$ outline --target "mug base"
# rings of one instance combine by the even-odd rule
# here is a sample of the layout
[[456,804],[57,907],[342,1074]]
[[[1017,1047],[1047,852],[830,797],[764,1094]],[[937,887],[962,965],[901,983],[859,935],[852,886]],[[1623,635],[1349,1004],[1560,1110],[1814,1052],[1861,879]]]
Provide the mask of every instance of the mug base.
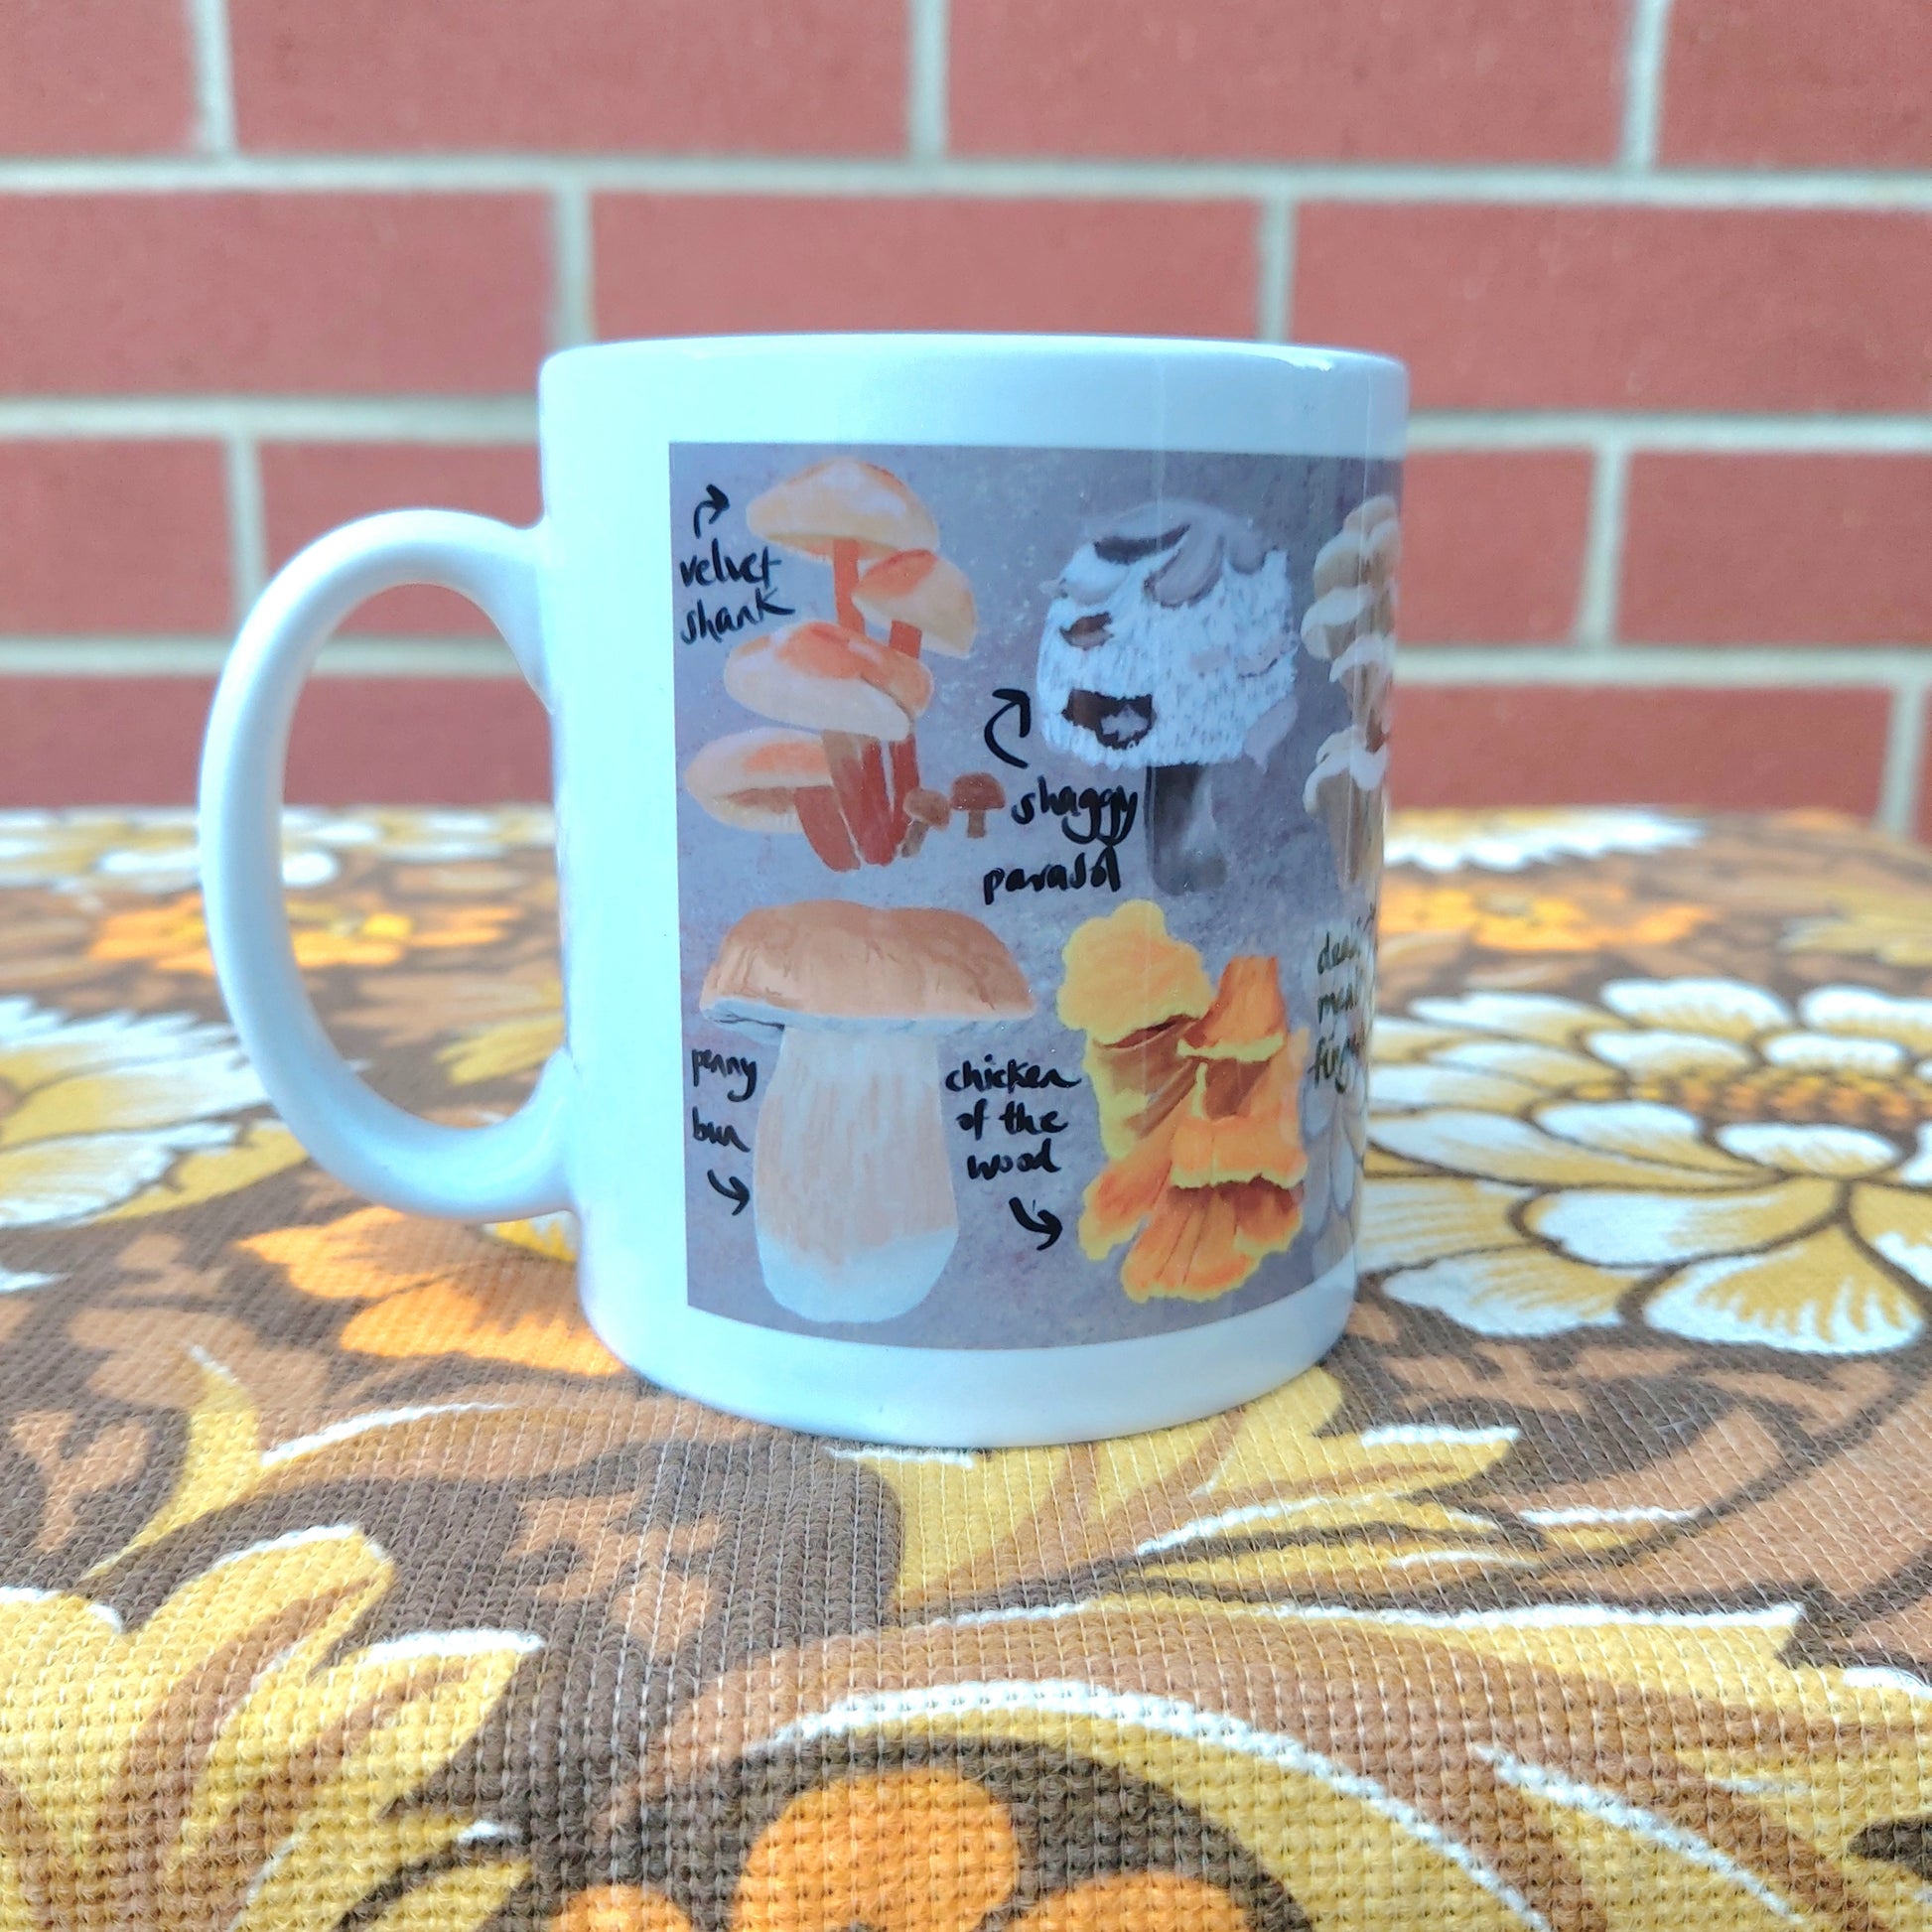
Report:
[[669,1321],[643,1283],[626,1286],[587,1254],[580,1288],[590,1323],[614,1354],[654,1385],[753,1421],[818,1435],[912,1449],[951,1449],[1056,1446],[1128,1435],[1192,1422],[1266,1394],[1315,1363],[1339,1339],[1358,1285],[1352,1250],[1305,1288],[1263,1309],[1168,1335],[1044,1349],[985,1350],[915,1349],[789,1334],[687,1309]]

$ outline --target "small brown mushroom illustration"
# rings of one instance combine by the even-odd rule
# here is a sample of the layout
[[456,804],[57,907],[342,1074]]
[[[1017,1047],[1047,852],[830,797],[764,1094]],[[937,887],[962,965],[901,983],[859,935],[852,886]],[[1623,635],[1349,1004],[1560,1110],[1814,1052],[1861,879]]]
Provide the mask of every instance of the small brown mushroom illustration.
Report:
[[905,796],[903,804],[909,822],[900,847],[900,857],[911,857],[918,852],[930,831],[944,829],[950,820],[952,808],[946,794],[924,786],[915,786]]
[[1007,802],[1005,791],[999,780],[988,772],[967,772],[955,780],[950,797],[951,806],[967,815],[967,837],[978,840],[986,835],[987,814],[1003,808]]
[[807,732],[765,729],[737,733],[708,743],[694,756],[684,774],[685,789],[708,814],[728,825],[763,833],[803,833],[819,858],[834,872],[855,871],[860,864],[839,805],[822,742]]
[[853,599],[861,563],[904,550],[930,550],[936,543],[938,530],[928,510],[912,491],[887,470],[855,459],[841,457],[818,463],[764,491],[747,507],[747,521],[755,534],[781,547],[831,561],[838,621],[857,633],[865,625]]
[[968,1024],[1026,1018],[1035,1007],[1022,969],[996,934],[970,914],[935,908],[875,908],[841,900],[810,900],[754,909],[726,932],[703,985],[700,1008],[713,1022],[780,1035],[776,1067],[760,1106],[753,1145],[755,1229],[763,1281],[780,1306],[816,1321],[863,1322],[888,1320],[915,1307],[935,1285],[956,1244],[958,1226],[945,1134],[936,1035]]
[[[968,656],[977,630],[977,609],[970,584],[958,567],[929,549],[896,552],[873,565],[860,577],[853,601],[864,616],[889,626],[890,646],[915,658],[920,655],[922,642],[949,656]],[[892,751],[893,797],[902,810],[907,795],[920,783],[915,735],[897,743]]]
[[904,827],[891,800],[883,747],[905,739],[932,696],[931,675],[921,663],[870,637],[815,620],[740,642],[727,656],[722,676],[726,690],[749,710],[772,721],[819,732],[841,812],[860,856],[872,865],[887,865],[895,858]]

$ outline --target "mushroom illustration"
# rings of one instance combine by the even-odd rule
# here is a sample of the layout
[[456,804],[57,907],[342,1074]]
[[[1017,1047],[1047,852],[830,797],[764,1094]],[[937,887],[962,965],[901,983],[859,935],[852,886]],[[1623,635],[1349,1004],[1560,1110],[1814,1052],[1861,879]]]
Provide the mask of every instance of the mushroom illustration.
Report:
[[789,550],[830,560],[833,570],[835,602],[839,623],[858,633],[865,625],[853,599],[861,563],[901,551],[932,550],[937,541],[936,525],[923,503],[898,479],[880,467],[842,456],[816,464],[765,490],[747,507],[747,520],[754,534]]
[[759,1109],[754,1143],[755,1229],[764,1286],[781,1307],[817,1321],[862,1322],[888,1320],[915,1307],[938,1280],[957,1240],[958,1224],[945,1138],[936,1035],[968,1024],[1022,1019],[1034,1010],[1033,994],[1017,962],[997,935],[970,914],[935,908],[874,908],[843,900],[808,900],[754,909],[727,931],[702,987],[700,1010],[721,1024],[781,1032],[776,1067]]
[[905,739],[932,696],[931,676],[922,663],[872,638],[828,622],[811,621],[742,641],[727,655],[722,676],[726,690],[749,710],[773,722],[818,731],[841,812],[860,856],[870,864],[887,865],[895,857],[904,829],[890,796],[883,747]]
[[1324,820],[1345,884],[1358,888],[1375,874],[1380,856],[1395,649],[1393,633],[1397,601],[1395,574],[1401,555],[1400,521],[1395,499],[1378,494],[1348,513],[1341,530],[1316,555],[1313,580],[1319,595],[1304,616],[1303,638],[1310,655],[1328,662],[1331,682],[1340,686],[1349,703],[1350,723],[1323,740],[1304,790],[1305,809]]
[[911,857],[918,852],[930,831],[944,829],[951,819],[952,807],[946,794],[923,786],[915,786],[904,796],[903,805],[909,822],[900,847],[900,856]]
[[[852,599],[861,614],[889,626],[890,646],[917,659],[923,642],[948,656],[963,657],[969,654],[977,629],[977,612],[971,585],[957,566],[929,549],[912,549],[887,556],[862,573]],[[898,805],[920,783],[915,736],[906,737],[892,748],[893,797]]]
[[859,865],[835,791],[821,741],[805,732],[767,729],[738,733],[707,743],[694,757],[684,774],[685,787],[706,813],[726,824],[762,833],[803,833],[819,858],[834,872],[855,871]]
[[1214,888],[1227,873],[1211,809],[1210,767],[1247,756],[1263,764],[1291,728],[1295,714],[1294,605],[1286,552],[1269,550],[1264,535],[1248,520],[1201,503],[1168,499],[1142,505],[1094,526],[1054,584],[1039,646],[1036,691],[1041,729],[1052,746],[1096,765],[1146,770],[1151,871],[1157,884],[1170,895]]
[[985,838],[987,814],[1004,807],[1007,802],[1005,790],[997,778],[983,770],[963,774],[954,781],[949,803],[967,816],[967,837],[974,839]]

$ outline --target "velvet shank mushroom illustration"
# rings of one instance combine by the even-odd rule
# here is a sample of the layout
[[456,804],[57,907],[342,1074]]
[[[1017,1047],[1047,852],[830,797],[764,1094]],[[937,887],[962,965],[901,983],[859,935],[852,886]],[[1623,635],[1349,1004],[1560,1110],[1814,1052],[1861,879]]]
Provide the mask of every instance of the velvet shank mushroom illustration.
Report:
[[874,908],[840,900],[810,900],[754,909],[727,931],[703,984],[700,1008],[713,1021],[780,1036],[776,1068],[759,1110],[754,1144],[754,1224],[764,1285],[779,1305],[814,1321],[865,1322],[888,1320],[914,1308],[935,1285],[956,1244],[958,1224],[945,1140],[936,1036],[965,1025],[1023,1019],[1035,1009],[1032,992],[1020,967],[999,937],[970,914],[934,908]]
[[[929,549],[898,551],[877,562],[861,576],[851,599],[864,617],[888,625],[890,647],[917,659],[923,642],[948,656],[968,656],[977,630],[977,612],[971,585],[958,567]],[[901,811],[906,797],[920,782],[915,737],[909,736],[895,745],[892,754],[892,797]]]
[[1396,573],[1402,549],[1396,501],[1380,494],[1347,514],[1341,531],[1318,552],[1313,572],[1317,598],[1305,615],[1302,637],[1310,655],[1328,663],[1331,682],[1340,685],[1348,701],[1351,723],[1331,734],[1320,747],[1304,791],[1305,808],[1325,823],[1345,883],[1357,889],[1375,874],[1380,858],[1395,648]]
[[877,866],[892,863],[905,828],[890,794],[884,748],[906,739],[932,696],[931,676],[922,663],[870,637],[829,622],[810,621],[740,642],[729,652],[722,675],[726,690],[747,709],[773,722],[817,732],[842,817],[860,857]]
[[709,815],[728,825],[763,833],[803,833],[820,859],[834,872],[855,871],[859,865],[833,785],[822,741],[803,731],[764,729],[734,734],[707,744],[692,759],[683,776],[686,788]]
[[812,466],[761,493],[747,508],[747,520],[754,534],[780,547],[831,561],[838,622],[861,633],[865,625],[853,599],[862,563],[901,551],[933,549],[937,540],[936,525],[924,504],[897,478],[882,468],[851,458],[835,458]]
[[1263,764],[1291,727],[1295,713],[1294,610],[1286,552],[1271,551],[1253,523],[1203,503],[1170,500],[1145,504],[1096,525],[1055,582],[1037,655],[1036,697],[1042,732],[1055,748],[1096,765],[1146,771],[1150,859],[1155,883],[1172,895],[1212,888],[1224,882],[1227,867],[1212,816],[1210,769],[1246,755]]

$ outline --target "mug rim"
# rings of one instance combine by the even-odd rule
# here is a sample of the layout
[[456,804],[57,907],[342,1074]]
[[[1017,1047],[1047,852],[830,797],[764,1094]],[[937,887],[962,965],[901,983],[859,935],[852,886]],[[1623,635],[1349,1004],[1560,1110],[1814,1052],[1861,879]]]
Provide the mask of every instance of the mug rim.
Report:
[[628,339],[580,345],[552,352],[541,365],[544,370],[591,361],[619,361],[653,352],[672,352],[707,360],[776,352],[835,358],[885,352],[955,356],[999,354],[1049,358],[1109,359],[1142,366],[1159,361],[1219,361],[1268,366],[1308,377],[1352,377],[1407,385],[1410,371],[1399,358],[1373,350],[1314,345],[1234,339],[1067,333],[880,331],[876,332],[768,332]]

